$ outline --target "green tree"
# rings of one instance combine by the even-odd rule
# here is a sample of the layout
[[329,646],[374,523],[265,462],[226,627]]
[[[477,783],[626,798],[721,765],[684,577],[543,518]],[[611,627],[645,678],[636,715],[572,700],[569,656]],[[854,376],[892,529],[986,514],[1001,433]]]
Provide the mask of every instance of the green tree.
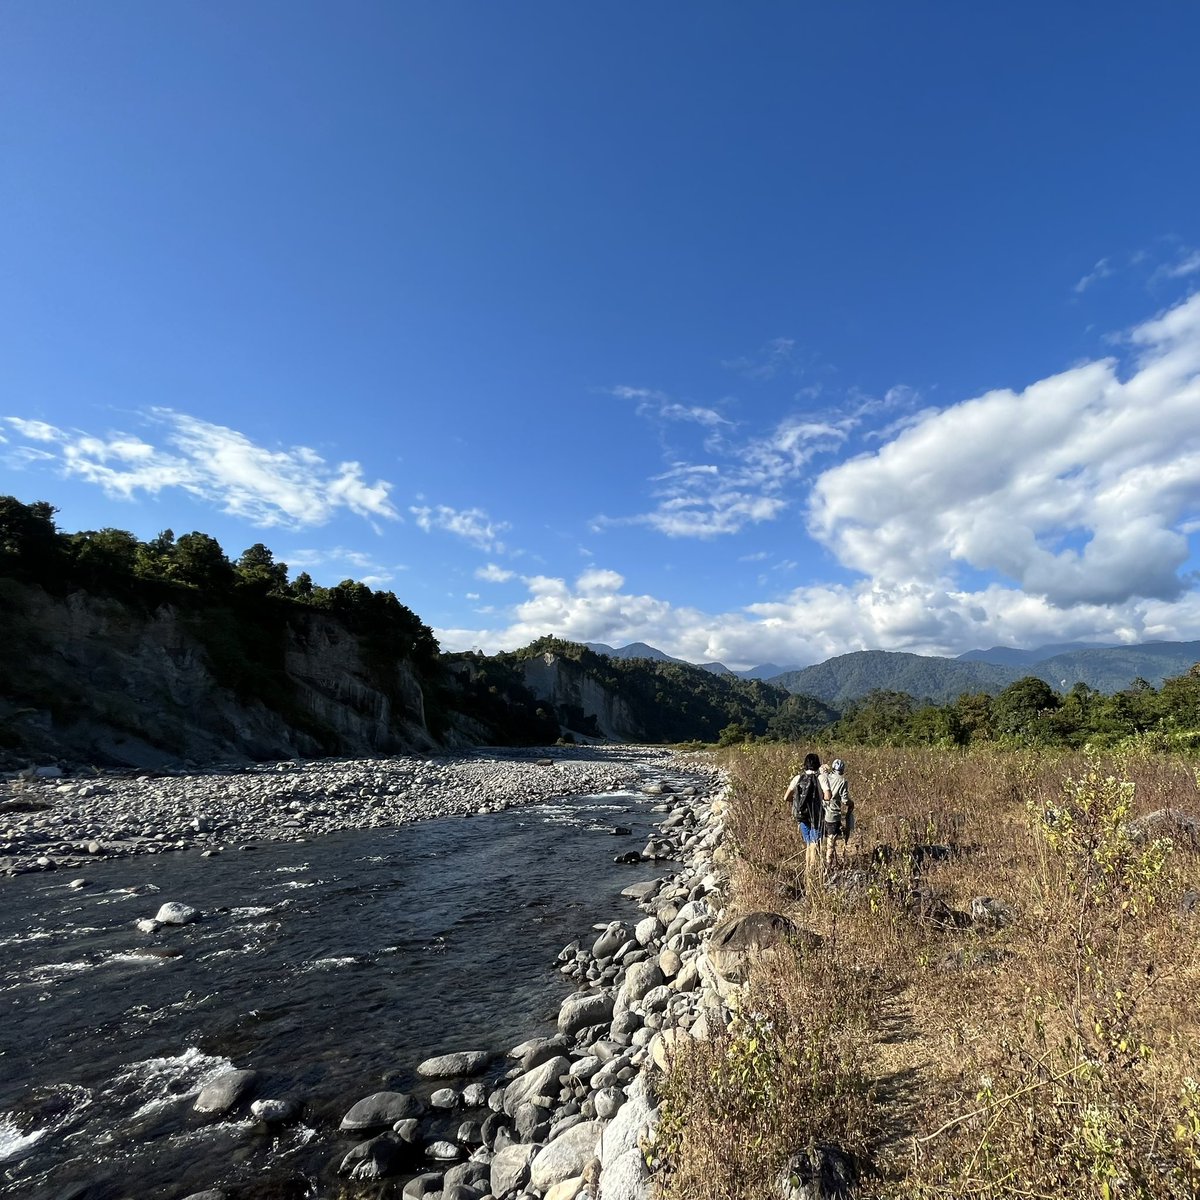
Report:
[[164,580],[172,579],[174,572],[175,536],[171,529],[162,530],[152,541],[138,544],[135,566],[135,573],[142,578]]
[[264,595],[286,595],[288,588],[288,569],[286,563],[276,562],[272,551],[262,543],[256,543],[243,552],[236,563],[236,574],[239,585]]
[[62,563],[64,546],[54,521],[56,508],[43,500],[26,505],[10,495],[0,498],[0,564],[35,571],[58,573]]
[[195,531],[179,537],[175,545],[173,575],[178,581],[192,585],[203,591],[224,591],[234,582],[234,570],[219,543],[209,535]]
[[1050,717],[1061,704],[1061,697],[1043,680],[1034,676],[1026,676],[1007,687],[996,697],[992,707],[994,725],[997,735],[1006,740],[1022,744],[1044,744],[1053,741],[1054,729]]
[[98,531],[81,531],[70,538],[71,553],[76,567],[85,579],[96,583],[133,577],[137,565],[139,544],[136,538],[128,531],[107,527]]

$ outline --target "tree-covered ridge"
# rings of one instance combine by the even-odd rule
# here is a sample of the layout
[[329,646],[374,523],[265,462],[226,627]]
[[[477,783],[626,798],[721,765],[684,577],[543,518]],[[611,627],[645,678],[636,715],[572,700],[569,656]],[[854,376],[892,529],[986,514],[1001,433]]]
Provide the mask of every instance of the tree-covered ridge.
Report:
[[391,592],[378,592],[349,578],[332,587],[317,586],[305,571],[290,579],[287,563],[276,561],[271,549],[257,542],[232,561],[214,537],[195,531],[176,537],[170,528],[144,543],[125,530],[112,528],[66,533],[59,530],[53,518],[57,510],[46,501],[25,505],[12,496],[0,497],[0,572],[35,583],[54,594],[77,588],[150,605],[199,599],[215,604],[235,606],[245,614],[285,616],[289,607],[301,606],[333,613],[355,633],[372,640],[375,650],[405,658],[426,669],[437,663],[439,648],[431,630]]
[[1002,664],[974,659],[955,659],[879,650],[853,652],[771,678],[768,682],[795,692],[814,696],[842,710],[874,691],[903,692],[933,704],[949,704],[965,693],[996,693],[1027,676],[1039,678],[1053,688],[1066,691],[1078,682],[1100,692],[1113,693],[1129,687],[1135,679],[1143,678],[1155,685],[1184,672],[1200,657],[1200,642],[1167,642],[1066,650],[1027,665]]
[[1200,666],[1197,662],[1186,674],[1166,679],[1158,689],[1139,679],[1130,687],[1109,696],[1080,682],[1062,694],[1036,676],[1025,676],[993,696],[985,692],[965,693],[946,706],[919,702],[907,693],[878,689],[848,706],[841,717],[827,732],[832,741],[881,746],[964,746],[990,742],[1010,746],[1109,747],[1132,741],[1154,749],[1200,751]]

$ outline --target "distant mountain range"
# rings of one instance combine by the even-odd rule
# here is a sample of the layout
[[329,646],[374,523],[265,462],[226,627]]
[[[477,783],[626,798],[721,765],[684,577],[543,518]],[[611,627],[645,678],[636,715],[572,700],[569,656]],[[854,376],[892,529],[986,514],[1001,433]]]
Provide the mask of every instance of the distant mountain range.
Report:
[[[1024,676],[1035,675],[1057,690],[1066,691],[1079,682],[1109,694],[1125,689],[1139,678],[1156,687],[1169,677],[1186,673],[1200,658],[1200,640],[1117,646],[1089,643],[1054,644],[1028,650],[1007,647],[973,650],[954,658],[883,651],[858,651],[801,669],[779,670],[771,664],[733,673],[721,663],[697,664],[709,671],[763,680],[796,694],[811,695],[839,709],[875,689],[905,692],[938,703],[949,703],[965,692],[998,692]],[[616,649],[600,644],[588,644],[591,650],[617,658],[641,658],[682,662],[643,642]]]
[[695,664],[673,657],[658,649],[643,642],[636,642],[617,648],[600,643],[583,643],[589,650],[619,660],[636,658],[679,663],[697,666],[714,674],[731,674],[744,679],[767,680],[797,668],[768,663],[744,670],[734,671],[718,661]]

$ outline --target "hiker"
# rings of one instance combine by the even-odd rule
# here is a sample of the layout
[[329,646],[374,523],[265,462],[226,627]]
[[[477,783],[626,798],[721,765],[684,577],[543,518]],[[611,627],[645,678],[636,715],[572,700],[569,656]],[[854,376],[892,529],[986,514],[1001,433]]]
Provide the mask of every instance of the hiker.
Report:
[[823,797],[818,775],[821,768],[820,757],[812,752],[805,755],[802,771],[792,778],[785,792],[784,800],[791,803],[793,815],[799,826],[805,845],[805,865],[806,885],[814,886],[820,865],[819,847],[822,835]]
[[835,863],[837,839],[842,838],[844,849],[848,850],[848,843],[854,824],[853,803],[845,776],[845,762],[839,758],[834,760],[822,777],[823,809],[823,832],[825,843],[825,866],[830,870]]

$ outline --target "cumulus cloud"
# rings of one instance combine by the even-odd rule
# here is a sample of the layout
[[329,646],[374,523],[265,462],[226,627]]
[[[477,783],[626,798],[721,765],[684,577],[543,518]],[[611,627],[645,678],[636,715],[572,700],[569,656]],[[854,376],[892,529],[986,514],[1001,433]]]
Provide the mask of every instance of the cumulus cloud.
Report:
[[505,548],[499,537],[511,527],[507,522],[493,521],[484,510],[477,508],[459,510],[443,505],[431,506],[411,506],[410,510],[419,528],[428,533],[436,530],[450,533],[467,541],[481,550],[501,553]]
[[814,484],[809,530],[846,565],[888,588],[914,579],[925,586],[964,567],[999,574],[1055,607],[1119,604],[1135,597],[1170,601],[1179,597],[1185,586],[1178,573],[1191,552],[1183,526],[1200,512],[1200,294],[1133,331],[1129,339],[1137,355],[1125,379],[1114,359],[1091,362],[1037,382],[1022,391],[998,390],[923,417],[881,448],[828,470]]
[[475,577],[483,581],[499,583],[507,582],[513,578],[515,573],[511,570],[505,569],[494,563],[489,563],[483,567],[475,570]]
[[[680,658],[746,667],[765,661],[808,663],[856,650],[878,648],[953,655],[973,646],[1091,640],[1121,643],[1200,638],[1200,603],[1191,540],[1200,530],[1200,295],[1133,329],[1123,340],[1132,360],[1100,359],[1038,381],[1021,391],[999,390],[948,407],[912,414],[885,445],[818,474],[807,514],[811,532],[859,579],[850,583],[803,585],[777,598],[727,612],[710,612],[628,590],[616,571],[588,571],[571,582],[546,575],[525,579],[529,594],[497,629],[438,631],[444,645],[511,649],[547,632],[578,641],[646,641]],[[654,513],[633,518],[673,533],[670,521],[695,522],[686,532],[716,531],[737,479],[741,499],[785,504],[784,487],[809,472],[819,447],[838,447],[844,434],[840,426],[797,420],[782,424],[769,437],[744,444],[729,463],[674,463],[656,481],[660,502]],[[730,514],[730,530],[743,518]]]
[[100,437],[18,417],[6,417],[7,426],[23,439],[39,445],[23,447],[25,457],[56,462],[64,474],[100,486],[108,495],[130,500],[139,493],[154,494],[176,487],[260,527],[304,527],[324,524],[341,508],[362,516],[398,519],[399,515],[388,498],[392,485],[384,481],[366,482],[359,462],[343,462],[333,466],[307,446],[273,449],[260,446],[238,431],[164,408],[153,408],[146,417],[163,431],[161,446],[121,431]]
[[970,647],[995,644],[1034,645],[1075,640],[1111,640],[1114,644],[1153,640],[1187,640],[1200,634],[1200,596],[1193,591],[1177,601],[1134,600],[1119,604],[1058,607],[1043,598],[996,584],[971,591],[955,589],[949,582],[801,586],[780,599],[728,612],[709,612],[626,590],[624,578],[615,571],[589,572],[573,581],[543,575],[524,578],[528,598],[507,611],[507,621],[485,629],[442,628],[434,631],[446,650],[481,648],[490,653],[524,645],[547,633],[579,642],[597,641],[617,645],[643,640],[673,655],[696,663],[718,660],[737,670],[769,661],[802,665],[862,649],[889,649],[923,654],[952,655]]

